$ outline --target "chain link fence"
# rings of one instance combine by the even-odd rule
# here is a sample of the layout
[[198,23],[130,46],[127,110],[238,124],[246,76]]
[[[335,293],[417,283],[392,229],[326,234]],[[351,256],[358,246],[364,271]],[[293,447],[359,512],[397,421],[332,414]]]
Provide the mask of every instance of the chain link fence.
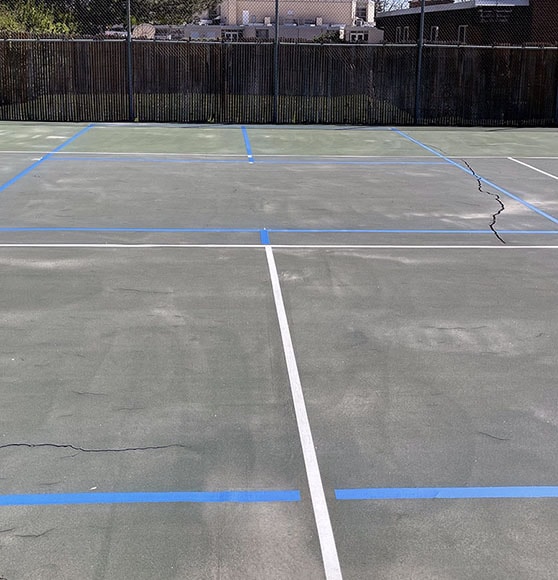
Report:
[[422,124],[427,125],[544,126],[558,125],[558,11],[554,0],[221,0],[0,0],[0,119],[44,121],[116,121],[250,123],[320,123],[382,125]]

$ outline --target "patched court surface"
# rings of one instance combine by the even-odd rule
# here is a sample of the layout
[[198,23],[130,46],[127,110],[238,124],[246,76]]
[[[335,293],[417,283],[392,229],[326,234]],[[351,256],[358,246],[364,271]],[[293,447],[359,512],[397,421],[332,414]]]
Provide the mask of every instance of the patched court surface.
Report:
[[0,124],[0,255],[1,279],[0,579],[442,579],[555,579],[558,538],[557,284],[558,262],[558,131],[518,130],[317,127]]

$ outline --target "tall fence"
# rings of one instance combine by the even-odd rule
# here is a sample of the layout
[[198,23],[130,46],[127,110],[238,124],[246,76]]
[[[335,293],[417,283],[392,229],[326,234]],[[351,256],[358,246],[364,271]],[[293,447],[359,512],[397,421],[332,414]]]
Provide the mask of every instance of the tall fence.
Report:
[[[427,1],[377,15],[378,26],[383,22],[381,31],[370,22],[357,22],[351,12],[353,26],[337,27],[323,23],[323,18],[298,20],[295,26],[280,15],[279,2],[275,3],[276,16],[263,17],[264,23],[248,23],[247,11],[241,11],[245,24],[224,25],[235,17],[223,8],[218,19],[186,25],[135,24],[130,2],[109,0],[119,11],[99,23],[99,14],[91,10],[80,21],[75,14],[50,13],[51,20],[65,18],[65,30],[57,20],[48,33],[29,29],[0,32],[0,120],[117,122],[122,121],[191,123],[300,123],[380,125],[558,126],[558,46],[543,42],[518,45],[494,44],[483,46],[451,41],[449,25],[447,41],[434,42],[443,31],[435,24],[441,9],[428,14]],[[509,8],[490,21],[492,29],[512,13]],[[379,32],[385,34],[381,43],[368,42]],[[108,23],[121,16],[123,25],[107,27]],[[463,25],[458,25],[456,34],[465,42]],[[58,0],[66,9],[73,0]],[[79,5],[94,8],[94,0]],[[358,8],[360,0],[346,0]],[[25,0],[29,6],[39,0]],[[0,27],[3,22],[0,1]]]

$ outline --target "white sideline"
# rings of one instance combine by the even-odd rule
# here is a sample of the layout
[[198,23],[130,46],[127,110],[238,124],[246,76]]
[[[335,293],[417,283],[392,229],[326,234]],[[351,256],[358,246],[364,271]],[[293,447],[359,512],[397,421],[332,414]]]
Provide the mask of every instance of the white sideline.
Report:
[[437,245],[428,245],[368,244],[353,245],[317,244],[276,244],[264,245],[260,243],[254,244],[170,244],[166,243],[152,244],[92,243],[0,243],[0,248],[69,248],[116,249],[120,248],[125,249],[175,248],[180,249],[192,248],[213,249],[243,249],[261,249],[265,248],[306,250],[319,249],[329,249],[334,250],[353,249],[357,250],[362,249],[412,249],[443,250],[458,249],[473,250],[483,249],[505,251],[528,249],[558,249],[558,245]]
[[282,340],[297,423],[303,454],[310,493],[327,580],[341,580],[342,576],[334,537],[312,435],[290,332],[272,247],[267,245],[265,249]]
[[537,168],[512,157],[508,157],[507,159],[531,169],[544,175],[556,180],[558,180],[558,176],[552,174]]

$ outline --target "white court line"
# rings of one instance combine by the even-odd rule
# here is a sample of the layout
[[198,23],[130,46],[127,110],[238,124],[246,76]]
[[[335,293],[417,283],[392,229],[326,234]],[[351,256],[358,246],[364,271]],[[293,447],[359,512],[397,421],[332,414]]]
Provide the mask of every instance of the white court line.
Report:
[[136,248],[140,249],[161,248],[254,248],[262,249],[264,247],[261,243],[255,244],[168,244],[164,243],[144,244],[100,243],[0,243],[0,248],[70,248],[116,249],[121,248]]
[[[510,157],[503,155],[471,155],[466,154],[462,155],[456,155],[446,156],[450,159],[510,159]],[[558,157],[552,156],[522,156],[522,158],[529,159],[537,159],[546,160],[544,159],[553,160],[558,159]]]
[[276,244],[264,245],[260,243],[254,244],[167,244],[163,243],[155,244],[84,243],[0,243],[0,248],[67,248],[78,249],[82,248],[103,249],[147,249],[166,248],[185,249],[189,248],[214,249],[261,249],[265,248],[309,250],[316,249],[401,249],[439,249],[443,250],[458,249],[475,250],[482,249],[506,251],[526,249],[558,249],[558,245],[452,245],[427,245],[373,244],[348,245],[338,244]]
[[365,159],[374,159],[378,158],[382,159],[386,158],[393,159],[402,159],[417,158],[419,159],[430,158],[430,156],[426,154],[422,155],[407,155],[403,156],[399,155],[361,155],[339,154],[333,154],[329,155],[325,154],[264,154],[256,153],[255,156],[260,157],[283,158],[296,158],[331,159],[341,158],[358,159],[362,158]]
[[[215,153],[185,153],[138,152],[63,151],[52,153],[52,156],[75,155],[106,156],[152,156],[171,157],[175,156],[180,157],[205,157],[218,158],[222,157],[241,158],[245,158],[245,154]],[[382,159],[386,158],[401,159],[421,159],[432,157],[428,155],[345,155],[338,154],[326,155],[298,154],[267,154],[259,153],[253,155],[262,158],[313,158],[318,159],[322,158],[327,159],[343,158],[366,159]],[[499,156],[489,155],[450,155],[448,159],[511,159],[516,160],[504,155]],[[0,150],[0,154],[46,154],[50,151],[26,150]],[[557,160],[558,156],[522,156],[523,159],[542,160]]]
[[318,244],[314,245],[280,244],[273,244],[272,247],[278,249],[442,249],[446,250],[453,249],[490,249],[503,250],[526,249],[532,248],[537,249],[558,249],[558,245],[489,245],[422,245],[386,244],[336,245]]
[[555,175],[542,170],[537,168],[533,166],[518,160],[512,157],[507,157],[507,159],[531,169],[544,175],[556,180],[558,180],[558,176]]
[[0,155],[6,154],[7,155],[39,155],[43,156],[49,153],[48,151],[44,150],[45,151],[35,150],[27,150],[23,151],[15,150],[8,150],[6,151],[0,150]]
[[[71,151],[64,150],[52,154],[52,156],[101,156],[109,157],[114,156],[125,157],[143,156],[164,157],[198,157],[221,158],[245,158],[247,154],[209,153],[191,153],[185,152],[181,153],[141,152]],[[290,158],[335,159],[339,158],[358,159],[422,159],[432,157],[426,154],[422,155],[348,155],[336,154],[326,155],[300,154],[267,154],[259,153],[253,155],[259,158]],[[8,150],[0,150],[0,154],[33,154],[50,153],[47,151],[30,151]]]
[[298,429],[301,443],[309,487],[323,560],[325,573],[327,580],[338,580],[342,578],[339,560],[316,454],[305,403],[299,374],[284,304],[277,270],[272,248],[268,244],[265,248],[281,335],[293,400]]

